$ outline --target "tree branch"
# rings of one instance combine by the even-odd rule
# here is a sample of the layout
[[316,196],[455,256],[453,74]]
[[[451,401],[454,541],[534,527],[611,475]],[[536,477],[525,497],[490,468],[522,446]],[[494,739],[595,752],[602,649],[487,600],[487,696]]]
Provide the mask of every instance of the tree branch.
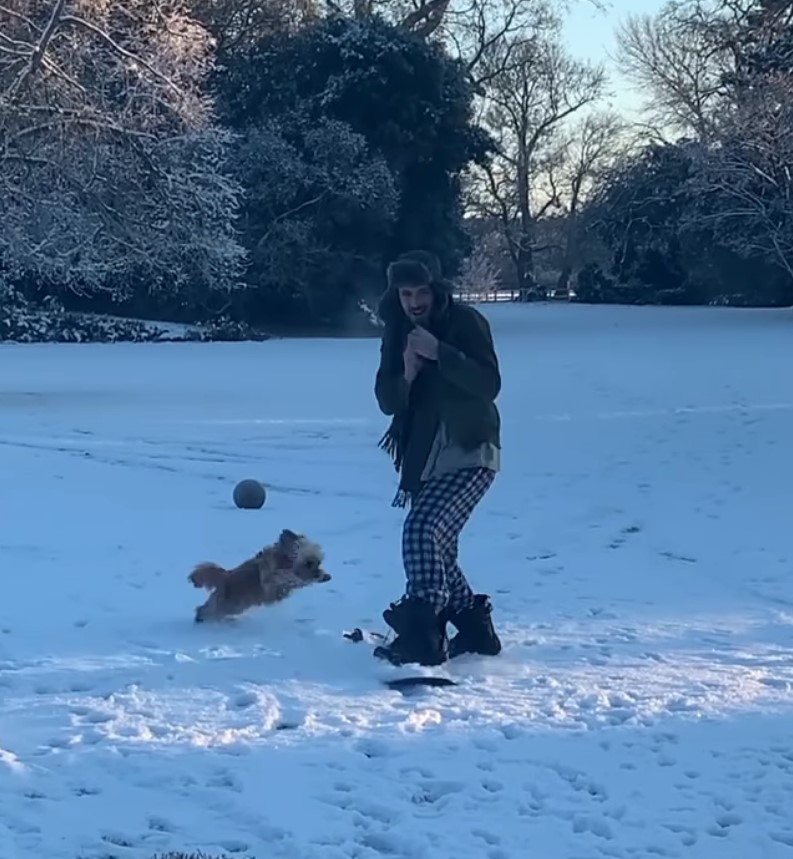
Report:
[[55,0],[48,22],[37,43],[33,49],[27,66],[11,86],[6,93],[6,98],[12,102],[16,101],[29,81],[36,73],[42,63],[49,44],[56,31],[61,20],[66,0]]

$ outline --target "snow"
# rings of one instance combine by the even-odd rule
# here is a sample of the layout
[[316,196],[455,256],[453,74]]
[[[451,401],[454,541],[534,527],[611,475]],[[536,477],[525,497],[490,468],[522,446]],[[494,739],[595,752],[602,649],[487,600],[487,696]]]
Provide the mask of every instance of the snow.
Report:
[[[793,696],[793,539],[790,526],[793,414],[789,367],[791,320],[789,311],[487,305],[503,367],[504,468],[461,541],[462,562],[476,588],[492,594],[505,649],[498,659],[463,658],[446,669],[461,686],[402,695],[378,683],[388,670],[339,633],[356,626],[383,629],[380,611],[402,591],[399,545],[402,512],[390,507],[396,475],[376,444],[386,425],[371,395],[377,340],[280,340],[251,344],[139,344],[0,347],[0,543],[5,589],[0,605],[0,856],[46,859],[143,859],[170,850],[289,859],[597,859],[601,857],[764,859],[793,856]],[[238,563],[286,526],[322,542],[333,579],[223,625],[194,626],[191,613],[202,597],[185,580],[194,562]],[[234,482],[250,475],[266,481],[269,501],[261,511],[237,511],[230,502]]]

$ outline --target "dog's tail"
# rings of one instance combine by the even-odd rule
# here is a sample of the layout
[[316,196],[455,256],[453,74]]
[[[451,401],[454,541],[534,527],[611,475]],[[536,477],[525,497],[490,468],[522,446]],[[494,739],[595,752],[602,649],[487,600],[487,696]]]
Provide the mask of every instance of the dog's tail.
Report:
[[197,588],[204,588],[208,590],[212,590],[218,588],[225,580],[228,574],[227,570],[215,563],[205,562],[197,565],[188,577],[189,581]]

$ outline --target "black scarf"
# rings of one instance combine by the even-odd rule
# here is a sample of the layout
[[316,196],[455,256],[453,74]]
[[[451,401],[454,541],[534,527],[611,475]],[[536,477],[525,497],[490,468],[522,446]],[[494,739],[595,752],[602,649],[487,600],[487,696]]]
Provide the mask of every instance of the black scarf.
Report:
[[[393,417],[390,425],[379,442],[379,447],[391,457],[396,471],[400,474],[400,482],[392,506],[406,508],[420,487],[422,474],[438,429],[440,420],[438,402],[437,367],[434,362],[427,362],[410,386],[407,411]],[[391,331],[387,329],[385,337],[388,365],[393,368],[403,368],[403,354],[408,334],[413,325],[405,318],[398,323],[392,323]],[[437,320],[430,326],[436,336],[440,333],[439,323],[445,320],[445,313],[441,320]]]
[[439,416],[437,402],[432,393],[436,388],[433,377],[438,370],[431,365],[423,368],[411,385],[407,409],[404,413],[394,416],[388,429],[379,442],[379,446],[392,458],[396,471],[400,473],[399,485],[392,507],[406,507],[420,486],[422,474],[439,426]]

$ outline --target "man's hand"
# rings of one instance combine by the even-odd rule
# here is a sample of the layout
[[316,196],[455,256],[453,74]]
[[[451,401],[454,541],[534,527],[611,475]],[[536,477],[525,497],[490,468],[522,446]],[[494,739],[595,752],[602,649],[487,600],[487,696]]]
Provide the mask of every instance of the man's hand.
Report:
[[404,368],[404,377],[406,382],[410,384],[415,380],[423,364],[423,359],[418,355],[409,338],[403,354]]
[[436,337],[426,329],[417,325],[408,337],[408,349],[412,349],[414,353],[423,359],[433,361],[438,360],[438,341]]

